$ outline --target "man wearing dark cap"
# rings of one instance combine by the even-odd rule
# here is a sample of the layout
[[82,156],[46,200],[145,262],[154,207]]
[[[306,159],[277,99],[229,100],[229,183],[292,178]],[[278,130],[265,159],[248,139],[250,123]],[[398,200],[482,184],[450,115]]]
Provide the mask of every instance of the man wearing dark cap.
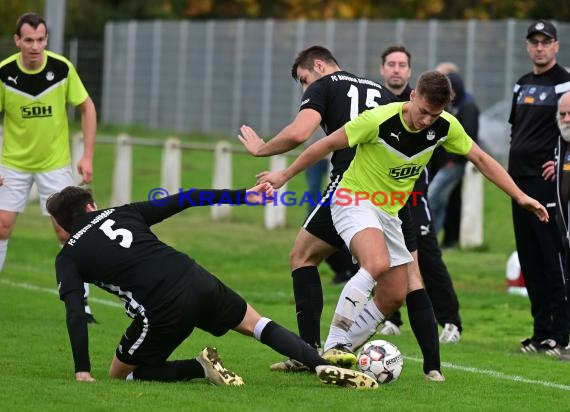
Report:
[[558,136],[558,129],[555,116],[559,97],[570,90],[570,74],[556,62],[556,55],[560,48],[555,25],[545,20],[537,20],[527,28],[527,51],[533,67],[532,71],[522,76],[515,84],[509,122],[511,126],[511,140],[508,171],[516,183],[526,194],[539,200],[548,210],[550,217],[549,223],[540,223],[513,201],[512,211],[515,239],[522,272],[528,292],[533,320],[533,334],[522,342],[522,353],[549,352],[568,345],[568,321],[566,297],[561,256],[561,245],[556,226],[556,188],[553,182],[545,179],[545,167],[553,158]]

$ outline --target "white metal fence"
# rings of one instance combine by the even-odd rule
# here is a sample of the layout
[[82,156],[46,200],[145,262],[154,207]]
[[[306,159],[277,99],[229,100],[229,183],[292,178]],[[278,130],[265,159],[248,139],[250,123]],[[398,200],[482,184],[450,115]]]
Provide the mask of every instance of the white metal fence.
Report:
[[[113,169],[110,205],[119,205],[131,202],[133,178],[133,160],[132,149],[133,145],[153,146],[162,151],[160,187],[170,193],[177,193],[182,184],[181,179],[181,151],[186,150],[205,150],[214,152],[214,160],[212,179],[212,189],[234,188],[232,170],[232,152],[245,152],[245,149],[230,145],[226,140],[214,144],[182,143],[179,139],[172,137],[164,139],[152,139],[132,137],[126,134],[120,134],[116,138],[100,136],[97,140],[98,144],[113,144],[116,148]],[[477,247],[483,244],[483,194],[482,177],[472,165],[468,162],[463,187],[463,203],[460,232],[460,243],[462,247]],[[264,208],[264,227],[269,230],[285,226],[287,219],[286,206],[285,202],[277,202],[277,205]],[[83,141],[80,133],[71,137],[72,165],[76,165],[83,153]],[[224,205],[211,208],[211,219],[217,220],[231,216],[232,207]],[[287,165],[286,155],[277,155],[269,158],[269,170],[283,170]],[[37,189],[34,184],[29,198],[30,202],[39,200]],[[73,167],[74,181],[81,180],[75,167]],[[2,145],[2,130],[0,126],[0,154]],[[287,192],[287,184],[279,190]],[[292,151],[289,155],[297,155],[299,151]]]
[[[98,144],[114,144],[116,148],[114,161],[112,191],[110,205],[118,205],[131,202],[132,184],[132,145],[152,146],[162,150],[161,172],[160,187],[170,193],[177,193],[182,184],[181,179],[181,151],[186,150],[205,150],[214,152],[212,183],[212,188],[221,189],[234,187],[232,171],[232,152],[244,153],[245,149],[231,145],[226,140],[213,144],[182,143],[177,138],[157,139],[141,139],[122,134],[116,138],[102,137],[98,138]],[[469,162],[465,175],[463,187],[464,200],[461,214],[460,243],[462,247],[477,247],[483,244],[483,191],[482,176]],[[286,204],[278,201],[277,204],[264,208],[264,227],[269,230],[285,226],[287,221]],[[232,208],[228,205],[211,207],[211,216],[213,220],[230,217]],[[72,148],[73,164],[76,164],[82,155],[83,145],[81,136],[75,135],[72,142]],[[269,170],[283,170],[287,165],[287,160],[285,155],[277,155],[269,158]],[[280,188],[281,193],[287,192],[287,184]],[[75,180],[80,180],[78,175]]]
[[[155,129],[165,128],[183,133],[194,131],[231,135],[235,135],[242,123],[248,123],[265,135],[275,133],[288,123],[296,113],[300,100],[300,87],[290,78],[290,68],[296,54],[304,47],[318,43],[331,48],[343,68],[357,74],[379,79],[380,53],[391,44],[402,43],[412,52],[413,82],[422,71],[433,68],[440,61],[452,61],[460,66],[468,90],[474,93],[483,111],[504,100],[510,100],[515,79],[531,69],[525,46],[526,31],[529,21],[516,20],[488,21],[462,21],[366,20],[353,21],[339,20],[318,21],[264,20],[223,20],[199,22],[193,21],[110,22],[106,26],[101,114],[103,123],[140,124]],[[570,47],[565,43],[570,37],[570,23],[558,23],[561,48],[558,58],[563,65],[570,65]]]
[[[183,150],[196,150],[214,151],[214,156],[212,178],[212,188],[217,189],[234,188],[232,170],[232,152],[246,152],[243,148],[230,145],[226,140],[214,144],[182,143],[179,139],[172,137],[165,139],[152,139],[132,137],[126,134],[121,134],[116,137],[98,137],[98,144],[114,144],[116,149],[114,161],[112,182],[111,205],[119,205],[131,202],[132,187],[133,181],[133,160],[132,149],[134,145],[152,146],[162,151],[160,188],[165,189],[167,193],[178,193],[179,188],[183,187],[181,179],[182,155]],[[286,206],[282,201],[273,207],[264,207],[264,221],[266,229],[271,230],[286,225]],[[81,135],[75,135],[72,140],[72,164],[76,164],[83,152],[83,144]],[[223,205],[210,208],[212,220],[217,220],[231,216],[232,209],[230,205]],[[280,170],[285,168],[287,164],[285,155],[272,156],[268,161],[270,170]],[[74,176],[75,181],[80,181],[79,176]],[[286,185],[280,190],[287,191]]]

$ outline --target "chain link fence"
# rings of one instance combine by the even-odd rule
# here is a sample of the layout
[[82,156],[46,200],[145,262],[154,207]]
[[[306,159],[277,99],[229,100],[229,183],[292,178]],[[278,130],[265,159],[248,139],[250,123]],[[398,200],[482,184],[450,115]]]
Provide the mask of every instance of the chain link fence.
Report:
[[[103,123],[139,124],[152,128],[166,128],[184,133],[194,131],[235,136],[242,122],[251,124],[264,135],[274,134],[290,121],[295,114],[300,100],[300,88],[290,77],[290,67],[298,51],[312,44],[321,44],[331,49],[344,69],[379,81],[380,53],[394,43],[404,43],[412,54],[413,84],[422,71],[434,68],[441,61],[452,61],[460,67],[467,89],[474,94],[483,112],[480,139],[487,148],[501,156],[508,145],[507,113],[514,83],[520,75],[531,69],[525,46],[526,30],[530,21],[512,20],[486,21],[333,20],[323,21],[231,20],[196,22],[174,22],[168,21],[107,23],[105,35],[105,53],[101,114]],[[558,59],[563,64],[570,63],[570,50],[563,42],[570,34],[570,23],[558,23],[558,31],[562,44]]]
[[[403,43],[412,53],[413,85],[421,72],[433,68],[441,61],[451,61],[459,66],[467,88],[474,94],[482,111],[480,141],[491,152],[502,158],[507,149],[509,137],[507,118],[513,85],[519,76],[531,69],[525,46],[526,30],[530,21],[513,19],[497,21],[332,20],[331,21],[269,20],[147,21],[110,22],[106,25],[104,42],[74,39],[66,43],[66,54],[76,66],[97,107],[100,120],[103,124],[130,125],[136,124],[153,129],[167,129],[181,133],[200,132],[234,137],[242,123],[249,123],[265,136],[278,132],[296,114],[301,94],[300,87],[290,77],[290,69],[297,52],[310,45],[320,44],[332,49],[343,69],[379,81],[380,53],[394,43]],[[570,23],[559,22],[557,26],[561,43],[558,60],[562,65],[570,66],[570,49],[564,40],[570,38]],[[0,51],[4,57],[16,51],[11,38],[0,41]]]

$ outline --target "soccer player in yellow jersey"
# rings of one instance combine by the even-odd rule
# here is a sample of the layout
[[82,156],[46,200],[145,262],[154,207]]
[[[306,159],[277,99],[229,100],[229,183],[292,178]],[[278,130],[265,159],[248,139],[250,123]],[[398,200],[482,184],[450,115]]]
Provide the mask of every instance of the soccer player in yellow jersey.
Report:
[[[7,245],[18,215],[25,209],[31,186],[35,182],[39,191],[42,214],[48,215],[45,206],[46,199],[52,194],[70,185],[91,183],[93,171],[92,163],[97,123],[95,107],[73,65],[64,57],[47,50],[48,35],[46,21],[37,13],[26,13],[17,20],[14,42],[20,51],[0,62],[0,110],[4,115],[2,156],[0,162],[0,173],[4,183],[0,188],[0,271],[2,270],[7,252]],[[84,142],[84,153],[76,168],[82,177],[82,182],[73,182],[72,177],[67,111],[67,103],[79,108],[82,118],[82,127]],[[69,234],[52,219],[54,230],[61,244],[67,240]],[[87,302],[84,307],[89,320],[94,321]],[[89,294],[86,285],[85,298]]]
[[[261,181],[270,182],[277,188],[311,164],[333,151],[346,147],[357,147],[355,157],[345,173],[332,199],[331,212],[335,228],[361,266],[359,271],[348,281],[340,295],[324,350],[348,343],[347,332],[366,306],[367,315],[379,320],[384,319],[402,306],[406,293],[406,265],[412,258],[405,245],[397,213],[414,187],[414,183],[429,160],[435,148],[441,145],[446,151],[465,156],[490,180],[509,195],[522,207],[532,212],[543,222],[548,221],[548,213],[540,203],[520,190],[500,164],[481,149],[465,132],[458,120],[444,110],[452,98],[451,86],[448,78],[439,72],[431,71],[422,74],[410,96],[410,101],[393,103],[377,107],[364,112],[336,131],[310,146],[286,170],[275,172],[264,172],[257,175]],[[374,305],[367,305],[374,287]]]

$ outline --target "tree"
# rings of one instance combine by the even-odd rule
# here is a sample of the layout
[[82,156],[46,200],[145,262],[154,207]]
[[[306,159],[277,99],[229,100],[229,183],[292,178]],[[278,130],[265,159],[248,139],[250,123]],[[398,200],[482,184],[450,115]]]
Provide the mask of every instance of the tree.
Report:
[[[110,20],[191,19],[195,20],[248,18],[255,19],[264,18],[287,19],[355,19],[359,18],[382,19],[402,18],[407,19],[503,19],[507,18],[528,19],[545,18],[560,21],[570,20],[570,3],[566,0],[551,0],[538,2],[534,0],[400,0],[396,2],[373,0],[362,0],[350,2],[343,0],[90,0],[66,0],[66,37],[99,38],[103,36],[105,23]],[[0,18],[0,32],[5,36],[11,35],[18,16],[27,11],[44,12],[44,0],[3,0]]]

